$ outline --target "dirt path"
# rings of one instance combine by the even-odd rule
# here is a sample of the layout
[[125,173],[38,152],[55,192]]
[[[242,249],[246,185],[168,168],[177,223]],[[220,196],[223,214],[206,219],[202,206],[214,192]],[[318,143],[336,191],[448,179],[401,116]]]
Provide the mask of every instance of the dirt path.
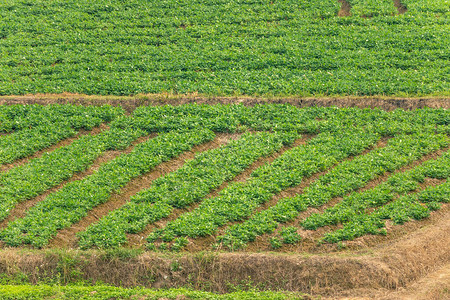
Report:
[[85,105],[98,105],[109,104],[115,106],[121,106],[130,113],[137,107],[144,105],[178,105],[191,103],[206,104],[242,104],[248,106],[252,106],[256,104],[271,103],[288,103],[300,107],[323,106],[371,108],[376,107],[389,111],[399,108],[410,110],[425,107],[450,109],[450,96],[405,98],[398,97],[376,96],[359,96],[328,97],[316,98],[311,97],[305,98],[297,98],[293,97],[287,98],[271,97],[273,98],[249,97],[213,97],[194,95],[180,95],[156,94],[132,96],[96,96],[77,94],[44,94],[17,96],[0,96],[0,105],[7,104],[40,104],[44,105],[54,103],[63,104],[67,103]]
[[407,12],[407,8],[406,6],[402,4],[401,0],[393,0],[394,4],[397,9],[399,14],[403,14]]
[[350,13],[351,7],[348,1],[344,0],[339,0],[340,4],[341,2],[341,7],[338,13],[339,18],[340,17],[344,17],[351,16],[351,11]]
[[439,300],[450,299],[450,264],[446,264],[441,268],[435,271],[430,273],[416,282],[404,289],[381,298],[381,299],[386,300],[404,299],[415,300],[431,299],[435,300]]

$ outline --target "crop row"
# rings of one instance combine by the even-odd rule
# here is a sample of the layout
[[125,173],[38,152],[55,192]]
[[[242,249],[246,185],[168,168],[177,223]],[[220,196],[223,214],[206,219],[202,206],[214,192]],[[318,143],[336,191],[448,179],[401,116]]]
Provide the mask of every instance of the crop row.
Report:
[[450,16],[450,4],[448,0],[402,0],[401,2],[407,7],[408,13],[419,14],[423,14],[434,15],[448,17]]
[[219,294],[211,292],[201,291],[190,289],[173,288],[169,289],[152,289],[140,287],[128,288],[104,285],[97,283],[93,286],[85,285],[77,285],[73,284],[69,285],[24,284],[18,285],[17,282],[12,282],[11,285],[5,284],[0,285],[0,297],[4,300],[36,300],[49,299],[72,300],[81,300],[90,299],[94,300],[115,299],[176,299],[219,300],[251,300],[255,299],[266,300],[276,300],[301,299],[304,294],[294,292],[256,291],[258,290],[243,291],[239,290],[231,293]]
[[[421,192],[408,195],[402,196],[386,205],[376,209],[370,214],[363,214],[355,215],[352,220],[344,224],[342,228],[326,234],[322,240],[329,242],[337,242],[347,240],[352,240],[357,237],[367,234],[386,234],[385,223],[384,219],[390,219],[395,224],[402,224],[412,219],[420,220],[429,216],[431,211],[439,209],[440,205],[438,202],[449,203],[450,185],[448,181],[440,185],[428,187]],[[420,202],[428,201],[430,198],[434,201],[425,204]]]
[[51,126],[47,125],[29,129],[25,129],[0,137],[0,164],[10,163],[18,159],[29,156],[37,151],[52,145],[62,140],[70,137],[76,134],[75,130],[69,126],[65,126],[62,124],[52,124]]
[[97,107],[51,105],[47,106],[33,105],[28,106],[16,105],[0,107],[0,130],[11,133],[0,137],[0,164],[10,163],[16,160],[30,155],[38,151],[76,134],[77,130],[82,129],[90,130],[104,122],[108,122],[123,114],[122,108],[113,108],[109,106]]
[[193,211],[182,215],[175,220],[168,223],[164,228],[154,231],[148,238],[149,243],[158,240],[171,241],[177,237],[196,237],[214,234],[217,228],[229,222],[242,220],[250,216],[256,208],[268,200],[275,194],[285,189],[299,184],[303,178],[324,170],[341,160],[349,156],[358,154],[375,143],[379,138],[378,134],[368,133],[358,129],[335,134],[323,133],[312,139],[306,144],[287,151],[271,163],[263,166],[254,171],[246,182],[230,184],[227,188],[221,191],[217,197],[206,199]]
[[272,153],[278,150],[285,144],[291,143],[298,135],[294,133],[267,133],[245,134],[239,140],[233,141],[225,146],[207,151],[196,155],[195,159],[187,162],[179,169],[155,180],[149,189],[143,190],[131,197],[131,201],[90,226],[86,231],[80,234],[80,247],[85,248],[95,246],[106,248],[120,245],[126,242],[126,233],[136,233],[142,231],[146,225],[168,216],[174,208],[182,208],[200,200],[215,188],[219,187],[222,183],[231,179],[240,173],[258,158]]
[[0,132],[11,132],[38,127],[49,126],[55,124],[65,124],[77,130],[82,129],[90,130],[103,122],[109,122],[121,115],[125,113],[121,107],[112,107],[108,105],[98,106],[79,106],[67,104],[61,105],[56,104],[44,105],[31,104],[29,105],[0,105]]
[[[68,3],[61,1],[22,1],[14,0],[0,3],[0,50],[0,95],[8,94],[77,92],[89,94],[188,93],[223,95],[245,94],[258,95],[318,95],[350,94],[357,95],[390,94],[445,94],[449,91],[448,72],[448,30],[445,18],[435,18],[435,12],[446,8],[445,0],[437,0],[439,9],[434,9],[433,1],[410,1],[406,4],[415,13],[366,19],[360,18],[336,18],[340,3],[335,0],[307,1],[213,1],[193,1],[189,6],[174,0],[161,3],[139,0],[132,3],[89,1]],[[387,14],[395,8],[390,0],[353,0],[355,14]],[[373,9],[357,3],[383,3]]]
[[373,188],[366,191],[353,193],[346,197],[340,202],[332,207],[328,208],[322,213],[313,214],[307,218],[302,222],[302,226],[306,229],[314,230],[320,227],[345,223],[353,219],[356,215],[363,214],[367,209],[380,206],[394,199],[394,197],[400,195],[413,191],[418,188],[418,184],[424,181],[424,177],[439,178],[447,178],[450,174],[450,152],[448,152],[441,157],[435,160],[431,160],[411,170],[390,176],[387,181]]
[[132,126],[150,132],[157,132],[174,130],[182,128],[190,129],[198,127],[204,127],[216,132],[232,132],[244,130],[248,128],[256,130],[296,130],[303,133],[313,133],[342,130],[349,127],[364,127],[371,131],[376,132],[384,136],[391,136],[404,133],[408,134],[428,131],[440,133],[450,133],[450,111],[442,109],[422,109],[413,111],[397,110],[389,112],[378,109],[370,109],[346,108],[338,109],[326,107],[299,108],[291,105],[268,104],[249,107],[241,105],[203,105],[191,104],[191,105],[169,106],[146,106],[138,107],[133,113],[132,118],[120,118],[114,122],[114,126],[123,127],[128,127]]
[[[450,184],[448,180],[450,178],[450,151],[436,159],[425,163],[409,171],[391,176],[387,182],[365,192],[351,195],[334,207],[328,209],[321,215],[313,215],[303,223],[304,227],[312,229],[330,224],[343,223],[343,228],[326,234],[323,241],[336,242],[344,240],[350,240],[366,234],[386,234],[383,219],[390,219],[396,224],[402,224],[412,218],[421,219],[428,216],[431,210],[439,209],[439,202],[449,203],[450,199]],[[420,183],[424,181],[425,177],[447,180],[446,182],[437,186],[428,187],[423,191],[413,194],[407,194],[418,189]],[[372,213],[368,213],[368,209],[375,208]]]
[[111,194],[117,191],[131,180],[143,174],[162,162],[170,159],[184,151],[191,149],[193,146],[214,138],[214,133],[208,130],[196,130],[189,132],[172,132],[160,135],[136,146],[131,153],[122,155],[101,166],[95,173],[80,180],[69,183],[59,190],[51,194],[29,210],[24,218],[17,219],[9,223],[6,229],[0,233],[0,238],[9,245],[16,246],[23,244],[31,244],[36,247],[42,247],[61,229],[68,227],[82,218],[94,207],[108,200]]
[[231,249],[239,248],[252,241],[259,235],[274,231],[280,223],[292,220],[298,216],[299,212],[303,211],[310,207],[318,207],[325,204],[334,197],[338,197],[362,187],[369,181],[386,172],[391,172],[431,152],[448,145],[449,141],[448,136],[438,135],[420,135],[397,136],[391,139],[385,147],[374,150],[365,155],[357,157],[350,161],[343,162],[317,180],[305,189],[303,193],[291,198],[284,198],[268,209],[252,215],[249,219],[242,223],[228,227],[225,234],[217,239]]
[[17,203],[32,198],[70,178],[73,174],[87,169],[93,162],[97,158],[102,155],[105,151],[110,150],[123,149],[143,134],[142,131],[131,129],[127,130],[123,129],[112,129],[96,135],[87,135],[83,136],[66,146],[57,149],[51,152],[45,153],[40,157],[32,159],[26,164],[15,167],[6,172],[0,174],[0,220],[6,218]]
[[[296,130],[301,132],[314,133],[325,131],[333,131],[337,128],[356,126],[365,126],[368,130],[375,131],[383,135],[391,135],[421,131],[449,132],[449,113],[445,111],[422,110],[415,112],[396,111],[389,113],[375,110],[367,111],[352,109],[341,110],[320,108],[300,109],[290,105],[258,105],[254,107],[247,107],[240,105],[227,106],[223,105],[212,106],[202,105],[188,105],[184,106],[144,107],[137,108],[132,118],[122,116],[111,125],[126,128],[130,125],[148,132],[176,130],[182,128],[190,129],[198,127],[205,127],[217,132],[243,130],[250,128],[257,130]],[[88,117],[91,109],[79,110],[70,106],[64,109],[59,106],[51,106],[45,110],[40,106],[33,106],[25,111],[20,105],[7,110],[2,107],[10,117],[14,124],[24,122],[33,128],[22,129],[21,125],[16,126],[16,131],[9,135],[0,137],[0,163],[7,163],[31,154],[64,138],[72,135],[76,132],[72,128],[90,128],[102,121],[109,121],[121,112],[108,107],[91,112],[102,117]],[[80,112],[85,113],[87,117],[78,122]],[[46,120],[47,116],[55,111],[55,118]],[[63,124],[64,117],[59,118],[58,114],[68,113]],[[40,112],[44,116],[39,119]],[[87,121],[95,121],[88,125]]]

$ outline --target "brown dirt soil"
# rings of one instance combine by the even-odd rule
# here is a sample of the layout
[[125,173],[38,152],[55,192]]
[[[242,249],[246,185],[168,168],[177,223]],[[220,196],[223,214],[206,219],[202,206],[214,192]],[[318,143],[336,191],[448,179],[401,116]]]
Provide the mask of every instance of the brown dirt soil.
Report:
[[[101,165],[115,158],[123,153],[130,152],[135,145],[149,138],[148,136],[146,137],[142,137],[133,142],[131,146],[126,149],[122,151],[106,151],[92,163],[90,167],[86,170],[82,172],[76,173],[69,179],[50,189],[46,191],[40,195],[32,199],[21,202],[16,205],[7,218],[0,222],[0,230],[6,227],[8,223],[16,219],[25,217],[27,211],[37,203],[45,199],[48,195],[57,191],[64,187],[67,183],[76,181],[84,178],[90,175],[96,171]],[[0,241],[0,248],[4,247],[3,243]]]
[[406,288],[401,288],[398,292],[386,295],[387,296],[381,296],[380,299],[390,300],[401,299],[420,300],[424,299],[437,300],[441,300],[450,299],[450,264],[448,264],[443,267],[433,272],[432,272]]
[[[442,268],[450,263],[450,212],[447,208],[440,216],[433,215],[425,226],[396,240],[369,251],[344,251],[336,254],[318,255],[262,253],[215,253],[211,252],[170,254],[146,252],[136,256],[126,257],[120,254],[96,251],[60,250],[49,250],[29,252],[12,249],[0,249],[0,272],[10,275],[22,273],[26,274],[33,284],[49,276],[59,276],[66,283],[76,280],[83,279],[93,282],[100,280],[104,283],[128,287],[139,285],[155,288],[189,286],[193,288],[219,292],[229,292],[232,285],[250,283],[254,287],[276,290],[301,291],[315,296],[320,295],[335,299],[352,298],[370,295],[368,299],[379,299],[372,296],[400,293],[405,292],[400,288],[406,288],[405,297],[414,293],[415,282],[430,273],[431,279],[422,279],[436,285],[440,289],[439,283],[431,272]],[[445,287],[447,275],[445,271],[436,275]]]
[[341,2],[341,7],[339,13],[338,11],[338,16],[340,17],[344,17],[351,16],[350,9],[351,11],[351,7],[348,1],[344,0],[339,0],[340,4]]
[[397,9],[399,14],[403,14],[407,12],[407,7],[404,5],[403,4],[401,0],[393,0],[394,4]]
[[[297,140],[291,145],[282,147],[278,152],[274,153],[268,157],[262,157],[257,160],[241,173],[231,180],[227,182],[225,182],[217,188],[210,192],[205,198],[205,199],[218,196],[219,192],[226,188],[230,184],[234,182],[243,182],[247,180],[252,172],[261,166],[272,162],[278,157],[282,155],[285,151],[301,145],[311,138],[313,137],[313,135],[303,134],[301,138]],[[167,223],[174,220],[183,214],[192,211],[201,204],[197,203],[186,208],[180,209],[174,209],[173,213],[169,217],[149,225],[141,233],[128,235],[128,246],[133,247],[143,247],[146,243],[145,239],[154,229],[164,227]],[[206,248],[206,245],[210,245],[212,239],[208,238],[197,239],[195,243],[190,243],[187,247],[189,251],[196,252]]]
[[[294,226],[300,229],[297,231],[302,237],[302,242],[295,245],[284,245],[276,252],[293,252],[326,253],[339,250],[336,244],[317,244],[318,238],[322,237],[325,233],[342,227],[342,225],[328,226],[320,228],[316,230],[310,230],[302,229],[300,222],[309,216],[314,213],[321,213],[327,208],[331,207],[343,200],[343,197],[336,197],[326,204],[318,208],[309,208],[305,211],[300,213],[296,219],[281,225],[278,230],[271,234],[267,234],[257,237],[254,243],[249,243],[248,247],[243,250],[246,252],[272,251],[269,241],[270,237],[275,236],[283,227]],[[392,173],[388,172],[378,177],[371,181],[364,187],[355,191],[360,192],[368,190],[377,186],[384,182],[394,174],[402,173],[422,164],[426,161],[436,159],[450,149],[450,146],[429,154],[399,169]],[[387,240],[387,237],[369,235],[355,240],[357,241],[345,242],[346,246],[354,250],[375,246],[379,243]],[[445,180],[425,178],[425,182],[419,184],[419,188],[415,192],[425,189],[428,186],[432,186],[443,183]],[[392,233],[388,238],[393,238]]]
[[[324,171],[316,173],[309,177],[304,179],[300,184],[294,187],[289,188],[277,194],[271,199],[255,210],[258,212],[262,211],[274,206],[275,206],[278,201],[284,198],[293,197],[298,194],[303,193],[304,189],[323,175],[329,172],[336,165]],[[261,235],[263,236],[258,236],[254,242],[248,244],[248,246],[242,251],[249,252],[253,252],[270,251],[272,250],[267,240],[267,235]],[[373,147],[371,147],[363,151],[360,155],[366,154],[376,148],[384,147],[386,145],[388,138],[383,138]],[[208,238],[212,241],[215,241],[215,237],[225,234],[226,228],[231,224],[227,224],[227,226],[219,229],[218,232],[214,238],[212,237]],[[353,160],[357,156],[353,156],[345,159],[337,164],[339,164],[345,161]],[[208,245],[202,245],[208,247],[201,250],[206,250],[210,249],[211,243]],[[242,222],[234,222],[233,224],[244,223]],[[193,243],[197,244],[197,239]]]
[[183,153],[178,157],[157,166],[151,171],[143,176],[134,179],[121,189],[120,193],[113,194],[107,202],[96,207],[88,213],[88,215],[75,224],[68,228],[59,231],[57,235],[49,244],[48,248],[77,248],[77,240],[76,233],[85,230],[91,224],[95,222],[112,211],[124,205],[129,199],[133,195],[139,191],[150,186],[152,181],[168,173],[176,170],[182,166],[186,160],[193,159],[196,153],[219,147],[225,144],[232,139],[235,139],[240,135],[236,134],[217,134],[214,140],[194,147],[189,151]]
[[90,131],[85,130],[81,130],[74,136],[63,140],[53,145],[38,151],[31,155],[27,157],[20,159],[8,164],[0,165],[0,172],[5,172],[15,167],[23,165],[27,163],[34,158],[41,157],[45,153],[50,152],[61,147],[66,146],[70,144],[74,141],[80,138],[81,136],[89,134],[97,134],[109,128],[106,124],[102,124],[98,127],[94,128]]
[[[72,249],[51,249],[37,250],[5,248],[0,244],[0,275],[26,275],[32,283],[58,278],[67,283],[83,280],[90,282],[100,281],[117,286],[176,287],[189,287],[222,293],[231,291],[233,285],[249,285],[253,287],[276,290],[300,291],[316,296],[329,297],[333,299],[449,299],[450,265],[450,204],[446,204],[428,218],[420,221],[412,221],[400,226],[390,226],[386,236],[366,236],[347,243],[345,248],[326,253],[280,253],[272,252],[250,253],[241,252],[233,253],[213,252],[181,253],[127,252],[136,250],[99,251],[95,250],[84,251]],[[450,98],[442,97],[411,98],[367,97],[344,97],[283,99],[279,98],[263,99],[244,97],[235,98],[205,97],[197,95],[139,95],[135,97],[104,97],[68,94],[52,95],[0,96],[0,104],[27,103],[48,103],[103,104],[122,105],[130,112],[139,105],[151,105],[197,103],[241,103],[245,105],[253,105],[259,103],[290,103],[297,106],[379,107],[386,110],[392,110],[397,108],[410,109],[429,107],[450,109]],[[28,208],[50,192],[19,204],[13,212],[13,219],[24,215]],[[121,152],[104,154],[110,158],[99,158],[88,171],[77,174],[67,182],[82,178],[97,169],[103,159],[108,160]],[[0,230],[8,222],[0,222]],[[436,181],[427,181],[426,184],[436,184]],[[62,185],[51,190],[56,191]]]
[[278,98],[234,97],[211,97],[193,94],[185,95],[161,94],[151,94],[131,96],[92,96],[88,95],[64,93],[65,94],[42,94],[18,96],[0,96],[0,105],[5,104],[48,104],[57,103],[62,104],[67,103],[83,105],[96,105],[109,104],[115,106],[121,106],[129,112],[133,111],[137,107],[143,105],[178,105],[190,103],[209,104],[241,104],[249,106],[262,103],[288,103],[299,107],[324,106],[372,108],[376,107],[386,110],[393,110],[399,108],[408,110],[427,107],[434,108],[443,108],[450,109],[450,98],[446,96],[435,97],[431,96],[426,97],[404,98],[398,97],[376,96],[358,97],[354,96],[313,98],[312,97],[298,98]]

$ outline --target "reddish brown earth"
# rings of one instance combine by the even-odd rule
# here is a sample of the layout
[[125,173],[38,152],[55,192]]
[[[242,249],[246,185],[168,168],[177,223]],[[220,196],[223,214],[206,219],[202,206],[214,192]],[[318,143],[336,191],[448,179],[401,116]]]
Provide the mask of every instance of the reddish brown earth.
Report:
[[344,0],[339,0],[339,1],[341,4],[341,8],[338,13],[339,18],[340,17],[344,17],[351,16],[350,9],[351,11],[351,7],[348,1]]
[[[71,248],[76,246],[76,233],[112,210],[123,205],[137,190],[150,186],[154,179],[177,169],[183,165],[185,159],[192,159],[196,151],[204,151],[224,144],[239,135],[219,134],[214,141],[197,147],[166,163],[162,164],[143,176],[132,181],[106,203],[97,207],[86,217],[72,227],[59,232],[46,250],[11,249],[0,245],[0,274],[25,274],[33,283],[46,278],[58,277],[67,283],[81,279],[125,286],[172,287],[186,286],[218,292],[229,292],[231,286],[251,281],[254,287],[279,290],[298,291],[329,299],[450,299],[450,204],[444,204],[440,210],[431,213],[429,218],[419,221],[412,221],[400,226],[395,226],[387,222],[387,236],[366,236],[345,243],[340,247],[333,245],[318,245],[316,241],[320,234],[337,227],[322,228],[316,232],[300,231],[305,240],[297,246],[283,246],[280,250],[271,251],[267,240],[271,235],[261,237],[242,252],[210,251],[214,236],[190,243],[185,253],[166,253],[144,252],[137,255],[128,255],[126,250],[108,252],[95,250],[83,251]],[[376,97],[358,98],[284,99],[230,98],[203,98],[198,96],[144,95],[137,97],[100,97],[64,94],[60,95],[47,95],[0,97],[0,104],[52,103],[101,104],[123,105],[129,112],[139,105],[181,104],[186,103],[242,103],[246,105],[269,102],[274,103],[289,103],[302,107],[316,105],[346,107],[380,107],[387,110],[398,108],[411,109],[426,107],[450,108],[450,98],[420,98],[408,99]],[[81,179],[95,171],[102,164],[123,153],[127,153],[138,143],[147,138],[141,138],[125,151],[110,151],[98,158],[90,168],[36,198],[18,204],[9,218],[0,223],[0,229],[5,227],[8,222],[23,216],[29,208],[69,182]],[[180,214],[193,209],[195,205],[185,210],[178,210],[174,216],[150,226],[141,234],[128,236],[131,248],[143,248],[142,238],[155,228],[162,226]],[[281,198],[300,192],[321,174],[316,174],[295,188],[287,190],[266,203],[263,208],[271,207]],[[70,143],[86,132],[81,132],[77,136],[38,152],[32,156],[2,167],[2,171],[28,162],[30,158],[38,157],[44,153]],[[260,159],[232,181],[243,181],[258,167],[273,160],[289,147],[285,147],[279,153]],[[298,225],[303,218],[314,212],[318,212],[343,199],[337,197],[324,207],[304,212],[295,220],[282,226]],[[428,155],[396,172],[402,172],[442,154],[443,150]],[[385,174],[373,180],[360,190],[367,189],[385,181],[391,174]],[[443,181],[427,179],[418,189],[437,184]],[[223,184],[207,196],[212,198],[230,182]],[[299,146],[312,136],[305,136],[292,146]],[[376,147],[382,147],[385,141],[381,141]],[[93,132],[102,131],[103,126]]]
[[407,12],[407,7],[403,4],[401,0],[393,0],[394,4],[397,9],[399,13],[399,14],[403,14]]
[[84,230],[91,224],[95,222],[112,211],[120,207],[126,203],[132,195],[143,189],[150,187],[152,181],[159,177],[163,176],[168,173],[174,171],[183,165],[186,160],[194,159],[195,153],[219,147],[225,144],[229,141],[238,137],[240,135],[234,134],[217,134],[216,138],[212,141],[195,147],[190,151],[184,153],[178,157],[167,162],[162,163],[146,174],[129,182],[126,186],[122,188],[120,192],[112,195],[109,201],[96,207],[88,213],[88,215],[69,228],[59,231],[56,237],[50,242],[49,247],[54,248],[69,247],[67,248],[77,247],[76,241],[77,243],[76,233]]
[[83,105],[96,105],[109,104],[115,106],[120,105],[129,112],[142,105],[179,105],[191,103],[206,104],[241,104],[250,106],[263,103],[288,103],[299,107],[322,106],[327,107],[332,106],[341,107],[378,108],[386,110],[393,110],[399,108],[408,110],[427,107],[434,108],[443,108],[450,109],[450,97],[425,97],[409,98],[378,96],[357,97],[353,96],[344,97],[304,98],[285,98],[227,97],[207,97],[194,94],[186,95],[157,94],[130,96],[93,96],[87,95],[63,93],[65,94],[44,94],[17,96],[0,96],[0,105],[5,104],[50,104],[54,103],[63,104],[67,103]]

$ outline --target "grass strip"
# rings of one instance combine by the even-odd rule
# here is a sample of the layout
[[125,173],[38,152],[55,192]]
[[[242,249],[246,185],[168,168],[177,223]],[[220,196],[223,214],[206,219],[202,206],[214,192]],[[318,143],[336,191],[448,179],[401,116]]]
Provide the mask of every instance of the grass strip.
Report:
[[224,294],[219,294],[189,289],[172,289],[160,290],[141,288],[124,288],[100,285],[90,286],[67,286],[45,285],[0,285],[0,297],[4,300],[33,300],[50,299],[73,300],[91,299],[95,300],[118,299],[152,299],[156,300],[161,299],[231,299],[251,300],[256,299],[270,300],[287,299],[302,299],[302,294],[298,293],[288,292],[256,291],[240,291]]

